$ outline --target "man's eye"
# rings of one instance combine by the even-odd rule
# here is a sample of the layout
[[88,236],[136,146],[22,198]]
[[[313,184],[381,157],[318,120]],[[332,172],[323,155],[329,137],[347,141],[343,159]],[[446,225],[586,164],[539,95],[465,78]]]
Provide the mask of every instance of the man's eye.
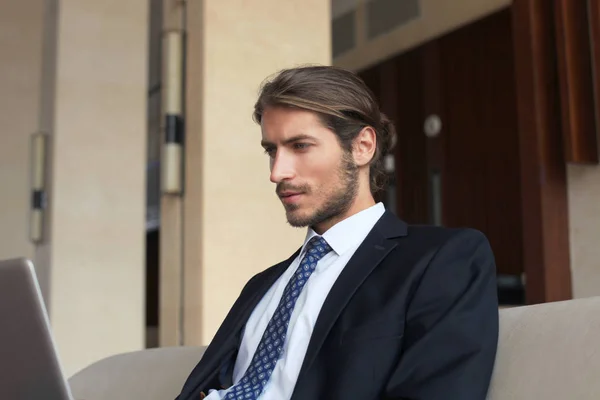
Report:
[[273,157],[275,153],[275,148],[265,148],[264,153],[268,155],[269,157]]
[[308,148],[310,145],[306,143],[295,143],[294,146],[295,149],[302,150]]

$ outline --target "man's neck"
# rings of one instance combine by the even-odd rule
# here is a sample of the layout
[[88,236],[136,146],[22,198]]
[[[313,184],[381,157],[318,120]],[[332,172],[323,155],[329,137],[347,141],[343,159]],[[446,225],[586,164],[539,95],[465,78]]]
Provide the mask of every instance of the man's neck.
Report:
[[348,210],[344,213],[321,223],[312,227],[315,232],[320,235],[324,234],[325,232],[338,223],[350,217],[375,205],[375,201],[372,195],[369,192],[369,196],[365,196],[361,199],[357,197]]

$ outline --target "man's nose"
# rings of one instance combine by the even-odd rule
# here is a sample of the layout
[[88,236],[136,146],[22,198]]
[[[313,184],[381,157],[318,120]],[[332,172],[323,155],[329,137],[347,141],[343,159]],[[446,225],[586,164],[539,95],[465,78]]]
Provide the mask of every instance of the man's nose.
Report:
[[270,181],[277,184],[283,181],[292,179],[294,176],[294,168],[293,161],[282,152],[278,152],[272,160],[271,158],[271,168]]

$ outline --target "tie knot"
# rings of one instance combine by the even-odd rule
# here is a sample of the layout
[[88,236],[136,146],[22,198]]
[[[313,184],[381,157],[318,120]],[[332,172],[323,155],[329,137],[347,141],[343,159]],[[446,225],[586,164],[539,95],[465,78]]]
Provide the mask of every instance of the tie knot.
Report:
[[319,236],[314,236],[316,237],[311,238],[308,243],[306,247],[306,254],[315,257],[319,260],[321,258],[332,250],[328,243],[324,238]]

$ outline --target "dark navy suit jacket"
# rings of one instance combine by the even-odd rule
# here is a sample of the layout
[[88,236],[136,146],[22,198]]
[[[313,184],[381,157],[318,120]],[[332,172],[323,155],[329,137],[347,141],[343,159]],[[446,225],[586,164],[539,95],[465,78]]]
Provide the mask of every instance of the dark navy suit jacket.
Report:
[[[345,267],[328,295],[317,319],[291,400],[407,399],[422,400],[485,400],[496,355],[498,335],[498,306],[494,256],[486,237],[476,230],[407,225],[387,211],[377,223]],[[198,364],[187,379],[177,400],[199,400],[202,392],[231,386],[233,368],[241,340],[242,330],[251,313],[266,292],[297,256],[297,252],[292,257],[256,275],[247,283]]]

